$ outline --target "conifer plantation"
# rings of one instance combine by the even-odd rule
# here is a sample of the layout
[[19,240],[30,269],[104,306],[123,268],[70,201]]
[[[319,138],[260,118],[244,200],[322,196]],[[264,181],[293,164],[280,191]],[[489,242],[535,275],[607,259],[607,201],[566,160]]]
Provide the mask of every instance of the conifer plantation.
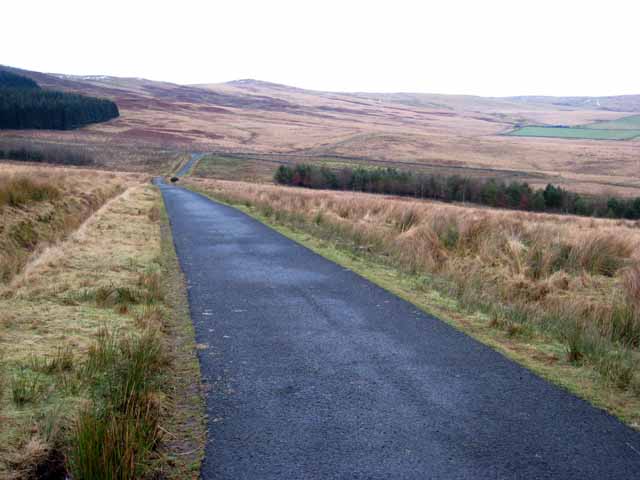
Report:
[[545,189],[534,189],[526,182],[513,181],[509,182],[494,178],[486,179],[451,175],[429,174],[398,170],[394,168],[352,168],[346,167],[339,170],[333,170],[327,167],[308,164],[297,164],[293,166],[281,165],[274,174],[274,180],[277,184],[310,188],[354,191],[405,196],[449,202],[466,202],[500,208],[530,211],[560,213],[611,218],[640,219],[640,198],[625,198],[590,195],[581,195],[549,183]]
[[113,101],[76,94],[41,89],[37,83],[29,78],[6,71],[0,71],[0,129],[40,129],[69,130],[93,123],[106,121],[119,116],[118,107]]

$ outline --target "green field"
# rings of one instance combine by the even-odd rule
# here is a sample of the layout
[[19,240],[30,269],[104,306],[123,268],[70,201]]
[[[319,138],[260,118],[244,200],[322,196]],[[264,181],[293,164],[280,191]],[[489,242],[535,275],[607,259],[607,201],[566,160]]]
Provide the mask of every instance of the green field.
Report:
[[258,182],[271,180],[277,164],[270,162],[265,162],[254,159],[212,154],[203,157],[196,165],[191,173],[193,176],[219,179],[226,180],[235,180],[254,181]]
[[629,140],[640,136],[640,115],[634,115],[615,120],[598,122],[589,124],[570,127],[558,126],[525,126],[507,133],[506,135],[530,137],[542,137],[576,139],[611,140]]
[[631,130],[640,131],[640,115],[634,115],[632,116],[625,117],[615,120],[598,122],[582,126],[582,128],[590,129],[607,130]]

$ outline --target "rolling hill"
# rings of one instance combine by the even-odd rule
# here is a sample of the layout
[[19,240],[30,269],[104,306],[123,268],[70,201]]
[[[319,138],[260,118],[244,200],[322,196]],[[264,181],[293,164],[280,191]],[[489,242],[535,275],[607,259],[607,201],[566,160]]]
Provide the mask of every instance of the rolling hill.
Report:
[[[638,111],[640,96],[608,97],[590,99],[533,97],[489,98],[472,96],[402,93],[343,93],[314,91],[250,79],[207,85],[181,85],[135,78],[49,74],[13,69],[18,73],[28,76],[43,87],[109,98],[117,102],[121,117],[105,124],[92,125],[73,132],[1,131],[0,140],[29,137],[30,141],[74,143],[91,147],[108,145],[120,148],[198,151],[212,151],[249,157],[256,162],[266,158],[287,161],[301,158],[322,161],[403,165],[412,168],[455,170],[465,173],[526,177],[535,183],[550,181],[582,191],[614,190],[623,194],[637,194],[640,184],[638,150],[640,143],[636,140],[615,142],[594,140],[514,137],[503,135],[518,125],[579,125],[622,118]],[[143,167],[135,161],[115,161],[114,168],[135,170]]]

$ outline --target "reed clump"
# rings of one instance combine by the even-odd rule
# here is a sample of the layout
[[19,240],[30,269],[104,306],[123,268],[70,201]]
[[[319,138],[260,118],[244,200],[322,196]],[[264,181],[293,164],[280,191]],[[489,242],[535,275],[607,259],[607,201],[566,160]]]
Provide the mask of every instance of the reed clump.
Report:
[[74,477],[111,480],[116,479],[128,480],[138,478],[144,472],[145,461],[159,440],[159,420],[161,412],[161,403],[158,396],[160,378],[167,361],[159,336],[153,330],[145,330],[142,334],[119,336],[116,331],[102,330],[96,343],[90,350],[83,374],[92,387],[93,400],[79,415],[73,427],[71,447],[69,454],[69,467]]

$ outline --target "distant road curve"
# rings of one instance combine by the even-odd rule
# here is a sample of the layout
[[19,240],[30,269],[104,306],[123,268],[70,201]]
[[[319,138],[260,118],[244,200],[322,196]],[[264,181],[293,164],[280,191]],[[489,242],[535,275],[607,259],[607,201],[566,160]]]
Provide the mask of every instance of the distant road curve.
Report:
[[207,386],[208,436],[202,479],[257,480],[348,479],[526,479],[599,480],[640,478],[640,434],[611,416],[551,384],[471,338],[364,279],[301,246],[242,213],[187,190],[158,181],[170,220],[177,252],[187,280],[191,313],[195,327],[203,379]]
[[191,153],[191,157],[181,168],[176,174],[177,177],[182,177],[189,173],[193,167],[196,162],[206,155],[206,153]]

